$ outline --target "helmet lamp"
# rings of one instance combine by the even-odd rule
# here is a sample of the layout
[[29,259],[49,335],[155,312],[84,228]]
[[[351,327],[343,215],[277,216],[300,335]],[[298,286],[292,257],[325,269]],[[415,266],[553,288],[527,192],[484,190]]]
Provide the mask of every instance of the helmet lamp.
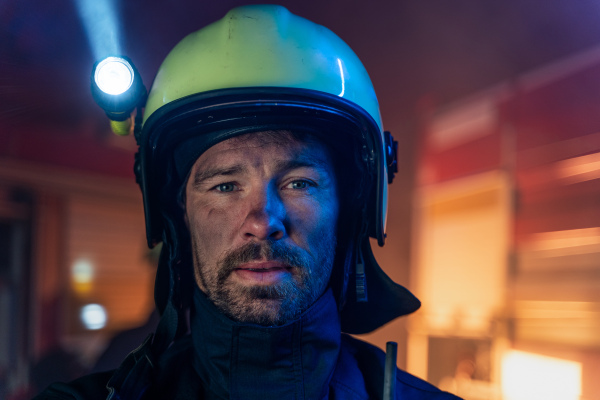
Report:
[[101,61],[97,66],[94,73],[94,80],[99,89],[105,93],[112,95],[120,95],[130,88],[134,79],[134,72],[131,64],[122,58],[114,57],[108,57]]
[[109,118],[114,121],[124,121],[129,119],[131,114],[135,108],[143,104],[145,100],[146,90],[142,82],[141,77],[131,61],[125,57],[110,56],[96,63],[92,72],[92,94],[96,102],[106,113]]

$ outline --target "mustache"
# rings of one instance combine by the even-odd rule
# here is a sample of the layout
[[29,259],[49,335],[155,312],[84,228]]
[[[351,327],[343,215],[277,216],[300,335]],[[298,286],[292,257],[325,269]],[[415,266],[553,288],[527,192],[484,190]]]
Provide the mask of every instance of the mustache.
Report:
[[310,267],[310,261],[304,253],[298,249],[285,244],[281,242],[266,242],[264,243],[249,243],[229,252],[223,257],[219,263],[220,266],[218,274],[218,279],[219,283],[223,283],[232,272],[240,265],[248,262],[261,260],[281,262],[292,268],[297,268],[301,270],[308,270]]

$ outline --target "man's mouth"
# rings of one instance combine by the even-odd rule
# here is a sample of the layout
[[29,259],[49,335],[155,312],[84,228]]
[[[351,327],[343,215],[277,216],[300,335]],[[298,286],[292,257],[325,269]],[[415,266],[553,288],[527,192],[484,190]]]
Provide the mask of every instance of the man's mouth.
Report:
[[253,261],[251,262],[242,264],[234,270],[234,275],[239,279],[249,284],[256,284],[269,285],[279,283],[291,274],[292,267],[284,263],[277,261]]

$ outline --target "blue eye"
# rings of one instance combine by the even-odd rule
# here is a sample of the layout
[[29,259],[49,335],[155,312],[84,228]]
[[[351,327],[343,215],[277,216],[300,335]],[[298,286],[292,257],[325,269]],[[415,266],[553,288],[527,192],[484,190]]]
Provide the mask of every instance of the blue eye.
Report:
[[231,192],[235,189],[235,185],[232,183],[223,183],[216,186],[215,189],[220,192]]
[[309,188],[309,182],[304,180],[296,180],[298,181],[294,181],[290,184],[293,189],[306,189],[308,186]]

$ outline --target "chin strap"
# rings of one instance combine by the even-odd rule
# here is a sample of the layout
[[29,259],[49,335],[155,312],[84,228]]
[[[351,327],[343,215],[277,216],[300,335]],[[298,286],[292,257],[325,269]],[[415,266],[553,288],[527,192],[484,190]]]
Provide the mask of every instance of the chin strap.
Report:
[[364,217],[365,213],[363,209],[363,216],[361,229],[356,241],[356,254],[355,271],[356,293],[356,302],[367,302],[368,300],[367,286],[365,270],[365,264],[362,246],[365,239],[368,243],[366,219]]
[[357,258],[355,268],[356,290],[356,302],[367,302],[368,300],[365,271],[364,264],[364,260],[360,244],[357,249]]

